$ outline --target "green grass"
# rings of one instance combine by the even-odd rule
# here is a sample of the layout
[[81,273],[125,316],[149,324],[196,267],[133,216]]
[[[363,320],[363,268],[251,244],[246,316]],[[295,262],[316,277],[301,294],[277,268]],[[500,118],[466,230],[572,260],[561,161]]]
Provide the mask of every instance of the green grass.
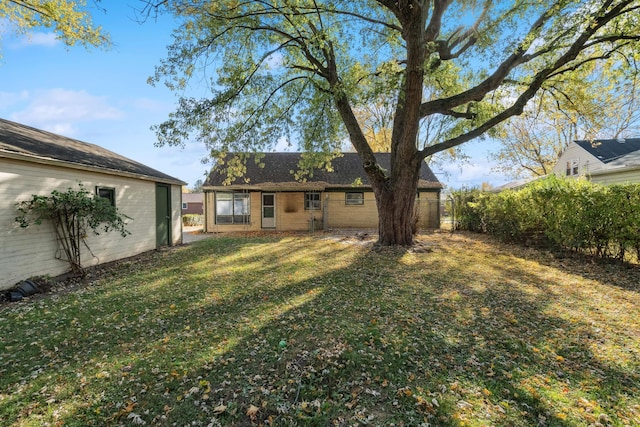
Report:
[[218,237],[120,264],[75,290],[4,306],[0,311],[0,421],[6,426],[111,426],[124,425],[209,426],[288,425],[329,426],[379,425],[384,426],[533,426],[640,425],[640,275],[637,267],[593,263],[576,259],[557,259],[547,253],[496,243],[481,235],[437,233],[420,237],[426,250],[410,252],[393,248],[374,250],[371,245],[319,236],[290,235]]

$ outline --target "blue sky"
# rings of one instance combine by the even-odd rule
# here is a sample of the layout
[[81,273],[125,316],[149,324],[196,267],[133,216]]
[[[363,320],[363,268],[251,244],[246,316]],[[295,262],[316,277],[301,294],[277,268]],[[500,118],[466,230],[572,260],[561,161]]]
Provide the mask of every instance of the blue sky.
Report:
[[[162,58],[166,57],[166,46],[171,43],[171,34],[174,24],[168,16],[138,24],[134,8],[140,8],[141,2],[137,0],[122,1],[103,3],[107,13],[94,11],[93,20],[111,35],[114,45],[110,50],[89,49],[79,46],[68,48],[55,39],[54,35],[43,30],[32,33],[30,38],[16,38],[6,33],[0,24],[0,117],[98,145],[159,170],[184,181],[190,186],[198,179],[203,179],[208,167],[200,161],[207,155],[205,147],[191,142],[184,149],[175,147],[155,148],[156,137],[150,126],[163,122],[175,107],[178,97],[163,86],[152,87],[146,82]],[[463,186],[478,186],[483,182],[499,185],[509,180],[492,172],[485,141],[470,142],[465,149],[471,160],[465,164],[447,162],[433,168],[440,180],[453,189]]]

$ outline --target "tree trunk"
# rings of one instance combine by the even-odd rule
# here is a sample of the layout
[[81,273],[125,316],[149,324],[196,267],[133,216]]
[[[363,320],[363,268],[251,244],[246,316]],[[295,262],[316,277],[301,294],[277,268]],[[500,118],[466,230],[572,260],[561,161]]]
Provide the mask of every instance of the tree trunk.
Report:
[[421,161],[411,161],[404,164],[399,173],[392,173],[392,179],[382,188],[373,188],[376,194],[379,223],[378,224],[378,245],[385,246],[412,246],[414,242],[414,236],[416,232],[415,204]]

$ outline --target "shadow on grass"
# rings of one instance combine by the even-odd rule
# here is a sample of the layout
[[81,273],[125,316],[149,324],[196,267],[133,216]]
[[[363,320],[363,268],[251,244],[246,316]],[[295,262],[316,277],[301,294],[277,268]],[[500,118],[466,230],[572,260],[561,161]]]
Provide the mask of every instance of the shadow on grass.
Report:
[[126,266],[91,289],[3,313],[0,342],[3,346],[0,409],[0,417],[17,425],[62,422],[66,425],[125,425],[145,422],[149,425],[354,425],[361,424],[384,425],[581,425],[595,422],[621,424],[637,421],[638,389],[638,339],[613,323],[612,331],[600,331],[590,318],[560,307],[558,301],[581,305],[580,294],[566,295],[567,284],[553,279],[554,272],[507,253],[489,251],[470,240],[436,236],[432,252],[414,254],[393,248],[371,251],[365,247],[310,238],[212,239],[159,257],[139,272],[136,265]]

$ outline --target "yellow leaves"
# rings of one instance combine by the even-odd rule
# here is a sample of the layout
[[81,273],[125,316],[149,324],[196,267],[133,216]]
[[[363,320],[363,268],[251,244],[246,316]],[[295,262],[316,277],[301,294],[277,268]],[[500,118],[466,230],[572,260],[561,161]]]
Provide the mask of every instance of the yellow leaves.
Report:
[[12,23],[14,30],[20,33],[26,33],[38,27],[53,28],[57,36],[68,46],[72,46],[79,42],[86,46],[91,45],[97,47],[110,45],[110,40],[108,34],[104,33],[102,28],[93,24],[90,13],[84,6],[83,2],[64,0],[49,0],[45,2],[33,2],[28,6],[23,2],[0,2],[0,19],[7,19]]
[[227,409],[227,406],[221,404],[214,407],[213,412],[216,415],[220,415],[224,413]]
[[253,420],[255,420],[257,415],[260,410],[260,408],[252,404],[253,405],[250,405],[246,412],[246,415],[250,417]]
[[355,399],[345,404],[345,407],[350,410],[357,405],[357,399]]
[[97,379],[101,379],[108,378],[111,376],[109,372],[105,371],[100,371],[102,372],[98,372],[95,376]]

